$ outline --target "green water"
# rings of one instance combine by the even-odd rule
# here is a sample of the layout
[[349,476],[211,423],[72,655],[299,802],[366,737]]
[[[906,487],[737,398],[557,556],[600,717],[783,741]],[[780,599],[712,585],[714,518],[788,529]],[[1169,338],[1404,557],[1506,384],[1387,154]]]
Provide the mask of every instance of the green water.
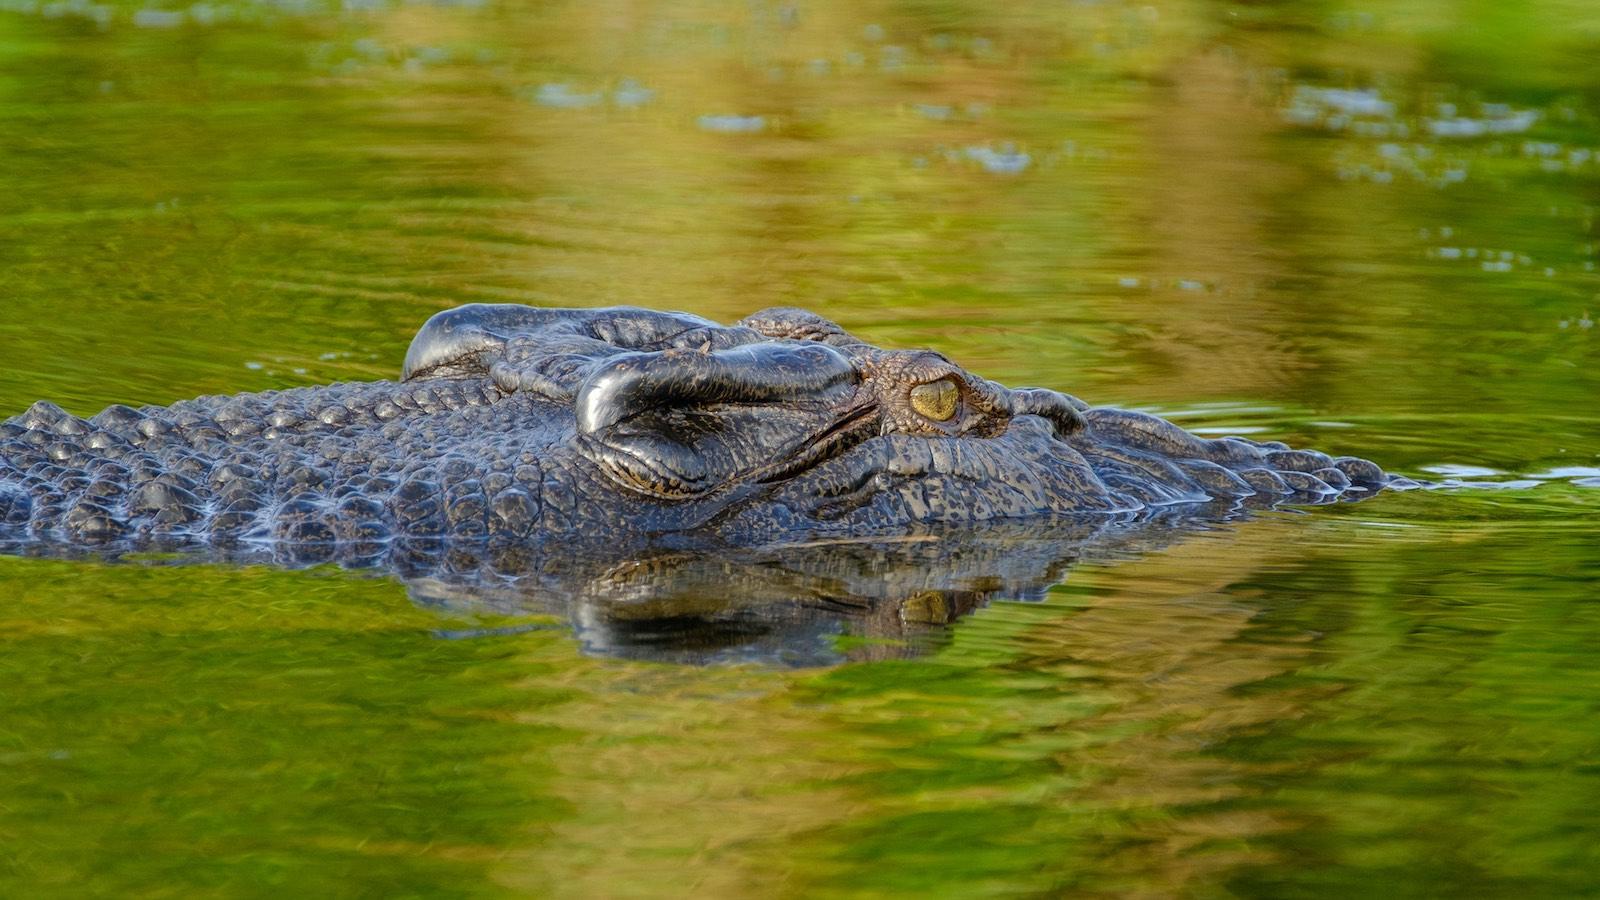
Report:
[[432,311],[469,300],[576,306],[631,302],[731,319],[767,305],[806,305],[882,345],[935,347],[985,376],[1169,414],[1188,427],[1280,438],[1473,488],[1389,494],[1363,504],[1266,515],[1078,565],[1039,602],[993,601],[949,626],[886,635],[847,625],[826,664],[687,664],[599,647],[561,617],[424,603],[396,580],[354,571],[0,558],[0,896],[60,896],[1579,896],[1600,894],[1600,272],[1600,11],[1590,2],[809,3],[220,2],[177,6],[0,0],[0,415],[46,397],[72,409],[393,375],[413,330]]

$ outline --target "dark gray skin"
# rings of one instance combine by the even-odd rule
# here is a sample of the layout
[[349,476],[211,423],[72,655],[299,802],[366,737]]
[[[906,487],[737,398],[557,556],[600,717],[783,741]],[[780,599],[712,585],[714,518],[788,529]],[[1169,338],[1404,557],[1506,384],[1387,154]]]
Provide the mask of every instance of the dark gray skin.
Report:
[[1204,439],[1155,416],[1088,405],[1069,395],[1042,389],[1009,389],[965,371],[935,352],[879,350],[804,310],[768,309],[727,328],[694,316],[637,309],[549,310],[511,305],[469,305],[434,315],[413,340],[399,380],[194,399],[163,407],[112,406],[85,421],[43,401],[0,425],[0,542],[83,545],[187,541],[227,547],[278,544],[373,551],[399,539],[485,539],[503,544],[592,543],[623,553],[641,546],[752,546],[844,535],[891,534],[929,524],[967,529],[997,520],[1050,520],[1126,514],[1179,505],[1323,503],[1407,485],[1368,461],[1236,438]]

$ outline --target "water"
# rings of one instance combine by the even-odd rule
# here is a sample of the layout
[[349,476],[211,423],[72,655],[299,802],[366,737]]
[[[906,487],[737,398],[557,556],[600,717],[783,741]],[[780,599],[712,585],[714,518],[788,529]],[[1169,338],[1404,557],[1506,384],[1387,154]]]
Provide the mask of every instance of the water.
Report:
[[436,309],[473,300],[576,306],[634,302],[730,320],[765,305],[805,305],[882,345],[935,347],[986,376],[1162,413],[1205,433],[1243,433],[1362,455],[1453,487],[1116,541],[1046,548],[1003,533],[990,553],[941,560],[938,545],[817,547],[707,567],[643,560],[532,596],[320,567],[0,557],[0,894],[20,896],[679,895],[1581,896],[1599,891],[1600,553],[1597,190],[1600,185],[1600,17],[1588,3],[1433,4],[1009,3],[590,5],[350,2],[143,4],[8,0],[0,5],[0,412],[47,397],[82,415],[102,406],[393,375],[415,326]]

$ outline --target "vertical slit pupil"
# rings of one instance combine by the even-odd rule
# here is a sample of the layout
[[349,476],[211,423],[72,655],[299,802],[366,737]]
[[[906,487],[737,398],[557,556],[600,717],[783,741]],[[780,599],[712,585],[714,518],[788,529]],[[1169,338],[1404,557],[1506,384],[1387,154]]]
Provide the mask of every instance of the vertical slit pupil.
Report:
[[920,414],[935,421],[947,421],[955,415],[959,394],[959,390],[953,381],[947,378],[914,387],[910,393],[910,399],[913,409]]

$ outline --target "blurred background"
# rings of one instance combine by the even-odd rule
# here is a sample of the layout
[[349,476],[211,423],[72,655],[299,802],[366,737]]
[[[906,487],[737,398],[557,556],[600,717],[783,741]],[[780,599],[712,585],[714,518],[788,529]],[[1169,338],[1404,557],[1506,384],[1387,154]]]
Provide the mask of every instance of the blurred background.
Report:
[[0,415],[46,397],[72,410],[395,375],[410,335],[434,311],[471,300],[558,306],[637,304],[730,320],[769,305],[803,305],[886,347],[932,346],[983,376],[1159,412],[1203,433],[1244,433],[1368,456],[1406,475],[1479,484],[1250,521],[1114,565],[1082,566],[1038,604],[997,602],[902,654],[874,651],[874,635],[824,635],[841,666],[693,668],[592,656],[561,627],[441,639],[454,614],[412,604],[401,585],[353,573],[0,560],[0,892],[20,896],[701,895],[1578,896],[1598,890],[1599,531],[1600,6],[1588,0],[665,2],[0,0]]
[[432,310],[470,300],[573,306],[634,303],[731,319],[767,305],[805,305],[887,344],[934,346],[993,378],[1049,384],[1103,403],[1262,402],[1343,414],[1450,411],[1561,415],[1595,396],[1593,332],[1581,324],[1600,311],[1594,217],[1600,173],[1600,11],[1587,2],[1223,3],[535,3],[294,0],[161,6],[6,0],[0,16],[0,293],[6,304],[0,398],[17,407],[45,394],[82,413],[108,403],[392,375],[409,335]]

